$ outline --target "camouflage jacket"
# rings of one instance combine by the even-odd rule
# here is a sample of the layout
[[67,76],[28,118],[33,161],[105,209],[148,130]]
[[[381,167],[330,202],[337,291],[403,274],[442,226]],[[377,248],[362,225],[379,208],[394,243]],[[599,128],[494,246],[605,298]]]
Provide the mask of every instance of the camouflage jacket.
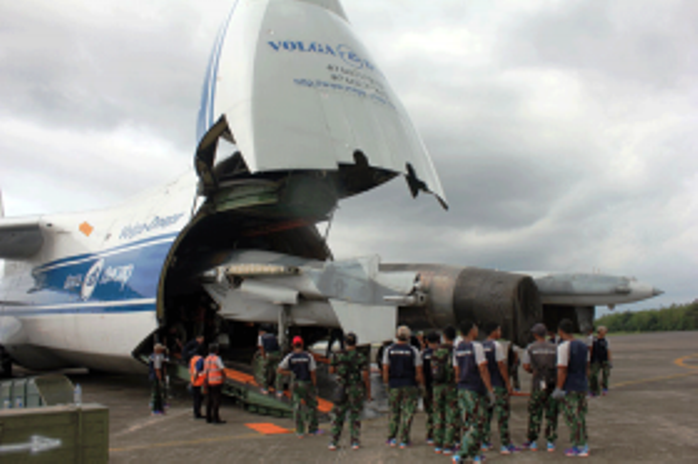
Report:
[[362,374],[363,370],[367,369],[366,360],[365,356],[361,354],[357,349],[340,352],[332,358],[331,366],[336,368],[337,382],[342,385],[349,386],[363,385],[363,378]]

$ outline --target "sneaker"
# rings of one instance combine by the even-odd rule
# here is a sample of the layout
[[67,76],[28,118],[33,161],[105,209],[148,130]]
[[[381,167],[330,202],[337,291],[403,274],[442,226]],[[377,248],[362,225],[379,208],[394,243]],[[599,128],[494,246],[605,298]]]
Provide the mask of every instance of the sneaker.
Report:
[[399,446],[400,449],[405,449],[410,446],[410,443],[408,442],[401,442]]
[[263,388],[261,388],[260,391],[261,394],[265,395],[269,395],[269,391],[267,389]]
[[330,443],[328,447],[328,448],[330,451],[334,451],[337,450],[337,445],[334,443]]
[[441,454],[442,453],[442,449],[438,446],[434,448],[434,452],[437,454]]
[[586,445],[578,449],[578,453],[577,456],[580,457],[588,457],[590,453],[589,454],[589,449],[588,445]]
[[358,442],[354,442],[353,444],[352,442],[351,448],[352,450],[356,450],[360,449],[360,444]]
[[480,463],[484,462],[484,456],[480,455],[481,456],[475,456],[473,459],[473,463]]
[[570,457],[577,457],[579,454],[579,449],[578,451],[577,447],[573,447],[566,450],[565,451],[565,456]]
[[432,446],[434,446],[434,440],[430,438],[429,437],[426,441],[426,444]]
[[510,443],[509,445],[503,446],[500,449],[500,454],[504,455],[508,455],[517,452],[521,451],[521,449]]
[[462,460],[459,455],[454,455],[452,458],[452,463],[455,464],[459,464],[463,461]]
[[282,392],[277,392],[276,394],[276,398],[280,400],[283,399],[283,395],[284,396]]
[[608,393],[608,389],[603,389],[602,394],[604,396],[606,396]]
[[393,439],[388,439],[386,443],[388,446],[393,447],[393,448],[397,446],[397,444],[396,439],[392,438]]
[[314,436],[319,436],[324,434],[324,431],[320,429],[318,429],[312,432],[309,432],[309,435]]
[[483,442],[481,446],[481,451],[489,451],[493,449],[494,449],[494,446],[492,444],[492,443],[487,442]]
[[548,441],[547,444],[547,451],[550,452],[554,452],[555,450],[555,444],[552,442]]
[[537,451],[537,443],[534,441],[527,441],[522,444],[522,449],[532,451]]
[[296,433],[296,437],[299,439],[303,439],[304,438],[304,434],[302,433]]
[[450,448],[444,448],[443,451],[443,455],[453,455],[454,453],[452,449]]

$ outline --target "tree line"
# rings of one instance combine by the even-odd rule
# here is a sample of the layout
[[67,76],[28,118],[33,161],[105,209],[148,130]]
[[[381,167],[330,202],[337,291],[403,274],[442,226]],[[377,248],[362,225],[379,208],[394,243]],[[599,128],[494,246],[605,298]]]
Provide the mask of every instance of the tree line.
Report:
[[604,315],[595,321],[595,326],[604,326],[608,328],[609,332],[643,332],[666,331],[683,331],[698,330],[698,299],[691,303],[681,305],[673,304],[669,307],[665,307],[658,309],[646,310],[634,312],[629,311]]

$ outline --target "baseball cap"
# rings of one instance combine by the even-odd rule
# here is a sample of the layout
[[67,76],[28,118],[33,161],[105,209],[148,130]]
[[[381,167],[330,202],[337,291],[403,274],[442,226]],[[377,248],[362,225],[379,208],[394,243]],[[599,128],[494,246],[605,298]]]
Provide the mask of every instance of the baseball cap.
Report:
[[545,325],[541,323],[537,323],[531,328],[531,332],[535,335],[541,336],[542,337],[546,336],[547,332],[547,329]]
[[295,336],[292,341],[292,344],[295,345],[303,345],[303,341],[302,337],[298,336]]

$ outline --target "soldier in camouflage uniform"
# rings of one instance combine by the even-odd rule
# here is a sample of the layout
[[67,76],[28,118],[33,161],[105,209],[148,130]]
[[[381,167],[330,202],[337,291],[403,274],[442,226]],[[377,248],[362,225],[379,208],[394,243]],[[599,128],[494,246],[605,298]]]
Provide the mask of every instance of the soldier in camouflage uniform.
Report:
[[[610,344],[606,337],[607,330],[605,326],[598,327],[598,337],[593,339],[591,349],[590,387],[590,392],[591,396],[597,396],[600,394],[606,395],[608,391],[610,371],[612,364],[612,359],[611,355]],[[601,384],[599,385],[599,373],[603,374]]]
[[588,389],[588,381],[587,376],[589,353],[588,347],[582,342],[576,339],[573,334],[574,324],[568,319],[564,319],[559,323],[558,330],[562,342],[557,348],[557,385],[551,396],[555,399],[560,401],[565,418],[570,430],[570,440],[573,446],[565,451],[565,455],[569,457],[588,457],[589,453],[588,439],[586,431],[586,420],[587,406],[586,397]]
[[263,394],[268,394],[272,383],[273,383],[276,377],[276,384],[277,395],[281,395],[281,375],[275,375],[276,369],[282,357],[281,352],[276,336],[271,332],[269,327],[262,325],[259,330],[258,344],[259,354],[259,358],[256,367],[255,377],[257,382],[260,386]]
[[348,333],[344,338],[346,350],[336,354],[331,363],[330,374],[337,374],[337,383],[345,392],[341,399],[335,399],[331,429],[330,450],[336,450],[340,439],[346,415],[349,414],[349,424],[351,439],[351,446],[354,450],[359,449],[360,427],[361,427],[360,416],[363,408],[364,398],[371,400],[368,366],[366,357],[356,349],[357,341],[356,334]]
[[483,449],[492,449],[493,447],[490,441],[491,431],[491,419],[496,413],[500,434],[500,454],[507,455],[521,450],[511,442],[509,429],[510,407],[510,397],[512,390],[506,363],[506,355],[502,346],[497,340],[501,337],[501,328],[497,323],[491,322],[484,325],[484,330],[488,337],[482,344],[488,364],[488,368],[495,398],[494,407],[488,410],[483,441]]
[[558,401],[550,397],[556,383],[557,370],[556,361],[556,346],[545,339],[547,331],[545,325],[539,323],[534,325],[531,331],[536,341],[529,345],[524,352],[523,359],[523,369],[532,374],[531,394],[528,405],[529,419],[528,423],[527,440],[522,447],[533,451],[539,450],[537,442],[542,423],[543,415],[545,415],[546,423],[545,435],[547,439],[546,449],[550,452],[554,451],[557,437],[557,426],[559,405]]
[[458,416],[458,398],[455,381],[455,375],[452,362],[453,352],[453,342],[457,333],[453,327],[446,327],[442,335],[443,343],[436,349],[431,358],[431,370],[433,385],[433,396],[434,408],[433,415],[435,452],[439,455],[442,451],[446,456],[453,453],[456,432],[459,425]]
[[419,394],[418,385],[423,385],[423,373],[421,356],[418,350],[409,344],[411,330],[405,326],[400,326],[397,330],[397,342],[385,349],[382,362],[384,383],[388,384],[390,414],[388,439],[387,444],[392,447],[399,445],[402,450],[410,446],[410,433],[412,422],[417,405]]
[[316,387],[317,383],[316,372],[316,363],[312,355],[303,350],[303,339],[299,336],[295,336],[292,343],[293,351],[282,360],[278,367],[277,373],[283,375],[293,375],[293,380],[291,385],[292,401],[297,437],[302,438],[305,433],[305,424],[308,424],[308,432],[312,435],[320,434],[318,427]]
[[454,349],[453,362],[457,386],[460,416],[465,418],[464,432],[460,449],[453,459],[453,463],[459,463],[471,458],[474,463],[480,463],[484,460],[480,453],[487,416],[488,406],[495,400],[486,359],[482,345],[475,341],[478,334],[478,327],[471,321],[464,321],[461,325],[461,333],[465,339]]
[[440,341],[440,335],[435,332],[430,332],[425,338],[426,347],[422,351],[423,370],[424,380],[424,388],[422,392],[423,405],[426,416],[426,440],[428,445],[433,445],[434,441],[433,437],[434,433],[433,413],[434,409],[433,381],[432,377],[431,362],[434,351],[438,348]]

